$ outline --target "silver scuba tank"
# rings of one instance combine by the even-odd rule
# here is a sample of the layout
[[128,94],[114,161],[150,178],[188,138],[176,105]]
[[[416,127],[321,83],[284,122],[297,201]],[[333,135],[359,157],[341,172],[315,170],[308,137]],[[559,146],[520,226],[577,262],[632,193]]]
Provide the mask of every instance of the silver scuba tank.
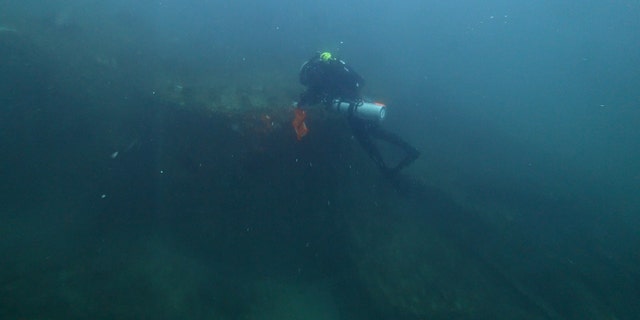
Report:
[[[335,110],[341,113],[348,114],[352,112],[353,116],[355,116],[361,119],[376,122],[380,122],[385,118],[386,114],[386,105],[382,104],[382,103],[362,101],[354,103],[352,107],[351,103],[338,100],[334,100],[330,106],[330,109]],[[350,111],[350,107],[352,110]]]

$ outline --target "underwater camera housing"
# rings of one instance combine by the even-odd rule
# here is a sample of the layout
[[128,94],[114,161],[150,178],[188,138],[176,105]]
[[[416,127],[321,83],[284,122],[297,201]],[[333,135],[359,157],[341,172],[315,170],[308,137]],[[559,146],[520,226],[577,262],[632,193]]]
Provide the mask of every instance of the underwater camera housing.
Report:
[[351,104],[353,103],[337,100],[335,100],[331,103],[330,108],[331,110],[335,110],[341,113],[347,114],[351,113],[355,116],[361,119],[370,121],[375,122],[380,122],[385,118],[386,114],[386,105],[381,103],[375,102],[361,101]]

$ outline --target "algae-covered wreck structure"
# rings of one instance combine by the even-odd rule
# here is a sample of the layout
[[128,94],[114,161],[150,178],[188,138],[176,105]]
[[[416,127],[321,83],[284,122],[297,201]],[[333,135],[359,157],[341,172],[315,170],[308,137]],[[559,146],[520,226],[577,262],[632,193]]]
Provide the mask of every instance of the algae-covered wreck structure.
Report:
[[[625,305],[623,292],[636,293],[637,276],[631,260],[611,260],[603,245],[573,247],[581,231],[594,229],[594,223],[578,223],[562,213],[586,212],[595,203],[590,192],[564,197],[561,187],[529,175],[497,179],[495,173],[511,170],[531,151],[488,129],[472,131],[472,139],[449,126],[461,117],[435,102],[419,128],[412,129],[425,156],[410,170],[392,179],[382,176],[354,139],[343,116],[320,108],[308,109],[309,134],[300,142],[291,126],[293,103],[302,89],[297,80],[298,64],[306,58],[310,48],[295,49],[288,43],[276,49],[259,46],[260,36],[238,40],[214,12],[209,27],[182,34],[179,20],[168,26],[163,19],[147,17],[127,5],[89,9],[81,5],[58,9],[52,4],[26,11],[13,8],[17,18],[0,29],[0,250],[0,319],[514,319],[623,318],[639,310]],[[539,217],[576,226],[576,232],[538,224]],[[264,38],[281,29],[258,29]],[[554,230],[553,236],[541,237],[547,227]],[[544,167],[540,172],[551,175],[558,172]],[[385,79],[371,77],[371,86]],[[518,155],[505,155],[505,150],[516,150]],[[439,153],[448,147],[450,158]]]

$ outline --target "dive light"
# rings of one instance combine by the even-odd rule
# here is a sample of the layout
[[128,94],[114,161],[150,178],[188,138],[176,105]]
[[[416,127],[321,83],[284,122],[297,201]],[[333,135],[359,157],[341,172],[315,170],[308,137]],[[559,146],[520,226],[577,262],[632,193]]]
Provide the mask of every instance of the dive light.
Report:
[[360,101],[355,103],[351,103],[338,100],[334,100],[331,105],[331,109],[334,109],[340,113],[351,114],[361,119],[371,121],[378,122],[382,121],[385,117],[386,113],[386,105],[376,102],[372,102]]

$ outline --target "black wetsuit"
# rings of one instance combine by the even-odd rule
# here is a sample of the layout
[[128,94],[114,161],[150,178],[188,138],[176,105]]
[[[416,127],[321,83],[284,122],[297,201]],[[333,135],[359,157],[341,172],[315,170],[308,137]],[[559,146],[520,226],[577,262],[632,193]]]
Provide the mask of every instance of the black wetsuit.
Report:
[[[326,61],[320,60],[320,55],[316,55],[306,62],[300,70],[300,83],[307,87],[300,97],[297,107],[304,107],[320,103],[328,107],[335,101],[348,102],[353,106],[362,101],[361,89],[364,84],[364,79],[342,60],[332,59]],[[359,118],[350,112],[347,117],[354,136],[379,168],[385,173],[394,173],[413,162],[419,155],[418,151],[395,134],[383,129],[378,123]],[[406,155],[395,167],[391,168],[385,163],[379,150],[374,142],[374,138],[386,141],[403,149]]]

